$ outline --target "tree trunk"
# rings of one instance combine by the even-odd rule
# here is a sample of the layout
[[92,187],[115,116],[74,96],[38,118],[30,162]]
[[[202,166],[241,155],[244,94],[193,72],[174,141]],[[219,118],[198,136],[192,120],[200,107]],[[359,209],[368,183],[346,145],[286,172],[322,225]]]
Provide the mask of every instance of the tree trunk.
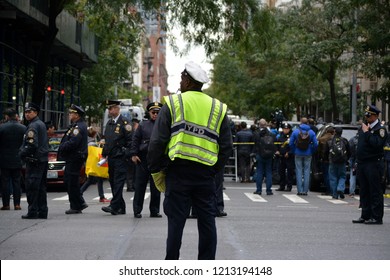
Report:
[[336,76],[335,70],[336,68],[334,63],[332,62],[330,65],[329,73],[328,78],[329,85],[330,89],[331,100],[332,106],[333,121],[339,118],[339,113],[337,105],[336,95],[335,82],[335,74]]

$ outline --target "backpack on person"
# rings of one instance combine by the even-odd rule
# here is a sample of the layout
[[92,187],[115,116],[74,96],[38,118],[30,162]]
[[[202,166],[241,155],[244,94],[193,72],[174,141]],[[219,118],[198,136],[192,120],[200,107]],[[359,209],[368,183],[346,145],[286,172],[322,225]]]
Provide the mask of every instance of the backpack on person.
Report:
[[345,142],[341,137],[337,137],[335,136],[330,140],[329,153],[329,158],[330,162],[335,163],[345,163],[348,159],[347,150]]
[[259,135],[259,139],[257,142],[257,149],[259,153],[260,156],[264,159],[268,159],[273,157],[276,151],[276,147],[274,143],[274,139],[273,134],[272,136],[270,132],[265,132],[267,133],[263,135]]
[[299,131],[296,143],[296,147],[304,151],[308,149],[310,144],[310,136],[309,131],[303,132],[299,127]]

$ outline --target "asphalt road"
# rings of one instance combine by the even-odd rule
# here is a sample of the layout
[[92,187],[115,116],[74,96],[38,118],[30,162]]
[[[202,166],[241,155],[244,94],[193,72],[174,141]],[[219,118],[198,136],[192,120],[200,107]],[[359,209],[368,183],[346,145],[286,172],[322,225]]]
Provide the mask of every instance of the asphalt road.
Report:
[[[390,199],[386,198],[384,225],[372,225],[352,224],[351,220],[359,217],[360,213],[358,197],[335,200],[314,192],[305,197],[297,197],[295,187],[291,193],[274,191],[274,196],[254,196],[255,184],[242,184],[233,182],[228,178],[225,182],[225,209],[229,216],[217,219],[218,238],[217,259],[224,260],[390,260]],[[123,192],[127,205],[127,214],[115,216],[105,213],[100,209],[104,204],[98,202],[96,186],[91,186],[84,195],[89,207],[78,215],[65,215],[64,211],[70,207],[65,192],[48,192],[49,216],[47,220],[22,220],[20,216],[26,213],[27,203],[23,198],[21,211],[0,211],[0,259],[5,260],[158,260],[165,258],[165,243],[167,228],[167,218],[150,218],[148,209],[149,197],[145,201],[142,220],[133,218],[132,207],[133,192]],[[181,260],[192,260],[197,258],[197,245],[198,239],[196,219],[189,219],[185,228],[181,252]],[[109,183],[105,182],[105,192],[109,195]]]

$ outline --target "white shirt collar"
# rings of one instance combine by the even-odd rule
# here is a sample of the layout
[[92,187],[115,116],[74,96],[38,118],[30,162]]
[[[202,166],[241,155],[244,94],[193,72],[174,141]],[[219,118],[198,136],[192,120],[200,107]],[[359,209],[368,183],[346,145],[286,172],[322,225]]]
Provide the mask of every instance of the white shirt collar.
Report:
[[120,114],[115,118],[113,119],[114,123],[118,123],[117,122],[119,118]]
[[372,129],[379,121],[377,118],[373,123],[370,124],[370,128]]

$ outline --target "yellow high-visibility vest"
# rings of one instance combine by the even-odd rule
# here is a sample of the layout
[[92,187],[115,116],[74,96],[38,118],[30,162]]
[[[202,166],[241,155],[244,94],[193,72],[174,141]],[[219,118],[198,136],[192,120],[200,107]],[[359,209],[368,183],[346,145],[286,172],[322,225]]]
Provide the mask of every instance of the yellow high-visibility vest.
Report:
[[201,92],[193,91],[188,91],[180,94],[176,94],[164,97],[165,101],[169,108],[172,116],[171,133],[171,138],[168,147],[168,156],[172,161],[176,158],[186,159],[210,166],[212,166],[217,162],[219,149],[218,140],[222,121],[226,114],[227,109],[227,105]]

